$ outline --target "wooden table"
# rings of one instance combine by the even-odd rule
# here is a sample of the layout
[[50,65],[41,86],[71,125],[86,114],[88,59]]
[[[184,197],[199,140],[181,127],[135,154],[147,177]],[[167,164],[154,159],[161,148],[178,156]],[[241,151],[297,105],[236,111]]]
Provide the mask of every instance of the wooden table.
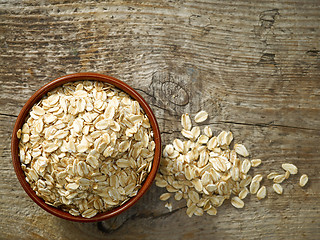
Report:
[[[228,1],[209,0],[143,1],[60,1],[4,1],[0,2],[0,94],[0,197],[0,239],[243,239],[320,239],[320,72],[320,5],[318,0],[260,1],[256,0]],[[284,194],[280,196],[271,191],[271,180],[263,180],[269,191],[267,199],[260,201],[254,195],[245,199],[245,208],[240,210],[233,208],[228,201],[218,209],[218,216],[186,217],[184,203],[173,203],[173,212],[168,211],[158,197],[165,191],[154,185],[142,199],[126,213],[105,222],[85,224],[65,221],[49,214],[36,205],[27,195],[18,182],[11,163],[10,146],[11,134],[15,120],[25,102],[39,87],[60,76],[71,73],[86,71],[104,73],[118,78],[133,86],[150,104],[158,120],[161,129],[163,145],[180,136],[180,114],[187,112],[193,115],[200,110],[205,110],[211,115],[208,122],[216,134],[225,129],[233,132],[236,141],[245,143],[253,158],[262,158],[263,164],[252,173],[268,174],[271,170],[279,170],[283,162],[295,163],[300,171],[283,183]],[[310,181],[304,189],[297,185],[301,173],[308,173]]]

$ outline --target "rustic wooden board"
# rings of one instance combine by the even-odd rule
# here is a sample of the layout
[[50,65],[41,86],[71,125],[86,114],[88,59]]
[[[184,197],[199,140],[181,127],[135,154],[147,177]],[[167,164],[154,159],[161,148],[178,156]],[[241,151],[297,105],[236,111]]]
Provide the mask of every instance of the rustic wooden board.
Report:
[[[0,239],[217,239],[320,239],[320,154],[319,149],[320,131],[320,7],[318,0],[258,1],[179,0],[175,1],[55,1],[27,1],[1,0],[0,5],[0,110]],[[210,124],[216,133],[224,129],[233,131],[236,141],[245,143],[253,157],[263,158],[263,165],[253,172],[265,174],[280,167],[282,162],[290,162],[297,165],[300,172],[284,183],[284,193],[281,197],[271,192],[269,180],[263,182],[270,191],[267,199],[258,202],[254,195],[245,200],[246,205],[243,210],[234,209],[228,202],[218,209],[218,215],[188,218],[185,213],[184,202],[174,203],[174,211],[169,213],[158,198],[163,191],[155,186],[130,210],[116,218],[101,223],[83,224],[65,221],[48,214],[31,201],[18,182],[11,163],[10,148],[11,133],[16,117],[26,100],[42,85],[59,76],[80,71],[90,71],[108,74],[123,80],[137,89],[149,102],[157,117],[165,144],[180,136],[179,118],[182,113],[188,112],[193,115],[201,109],[208,111],[211,118],[204,124]],[[301,172],[309,175],[310,182],[303,190],[297,184]]]

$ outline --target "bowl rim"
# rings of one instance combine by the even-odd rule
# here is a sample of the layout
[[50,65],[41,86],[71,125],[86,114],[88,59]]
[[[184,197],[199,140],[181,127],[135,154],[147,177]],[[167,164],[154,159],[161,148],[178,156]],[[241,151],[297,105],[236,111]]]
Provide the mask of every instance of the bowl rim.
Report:
[[[21,110],[16,120],[13,130],[11,142],[11,150],[12,160],[15,172],[20,183],[25,191],[33,201],[46,211],[56,216],[67,220],[79,222],[91,222],[102,221],[115,216],[126,210],[135,204],[151,186],[154,180],[160,164],[161,150],[161,137],[158,124],[153,112],[148,104],[138,92],[128,85],[120,80],[110,76],[102,74],[89,72],[84,72],[82,73],[76,73],[63,76],[55,79],[43,86],[30,97]],[[80,81],[82,80],[92,80],[105,82],[111,84],[130,95],[133,99],[137,100],[149,119],[153,132],[153,136],[155,144],[155,151],[151,170],[137,194],[121,205],[109,211],[103,213],[99,213],[95,216],[91,218],[86,218],[79,216],[74,216],[58,208],[46,204],[42,198],[38,197],[27,181],[25,179],[25,174],[21,167],[20,159],[18,155],[19,149],[19,140],[16,135],[17,131],[21,128],[31,108],[50,91],[68,82]]]

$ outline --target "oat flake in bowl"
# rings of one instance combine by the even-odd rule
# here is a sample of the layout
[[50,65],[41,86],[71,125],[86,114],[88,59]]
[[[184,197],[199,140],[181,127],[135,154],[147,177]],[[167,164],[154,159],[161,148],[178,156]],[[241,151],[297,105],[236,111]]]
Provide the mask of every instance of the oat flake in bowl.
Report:
[[22,128],[16,132],[19,139],[19,152],[21,167],[25,174],[26,180],[37,195],[47,204],[67,212],[74,216],[79,216],[90,219],[99,213],[103,213],[122,205],[137,194],[152,168],[156,144],[153,138],[153,131],[148,118],[138,101],[134,100],[125,92],[105,82],[84,80],[66,83],[50,91],[37,103],[31,109]]

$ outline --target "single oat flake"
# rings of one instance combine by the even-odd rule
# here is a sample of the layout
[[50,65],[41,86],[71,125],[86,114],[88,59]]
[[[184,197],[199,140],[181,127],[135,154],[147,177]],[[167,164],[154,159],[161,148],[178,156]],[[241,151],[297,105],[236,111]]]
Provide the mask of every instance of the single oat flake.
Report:
[[279,176],[279,174],[275,172],[272,172],[267,175],[267,179],[271,180],[274,179],[278,174]]
[[250,193],[252,194],[256,194],[260,186],[260,182],[256,181],[252,181],[250,185]]
[[273,183],[273,188],[276,193],[281,195],[283,193],[283,189],[281,185],[276,183],[274,185]]
[[241,199],[247,198],[246,197],[249,192],[249,191],[246,187],[239,193],[238,197]]
[[233,197],[231,200],[231,204],[236,208],[243,208],[244,206],[244,202],[238,197]]
[[172,212],[172,204],[170,203],[166,203],[165,206],[169,211],[170,212]]
[[190,131],[192,126],[191,120],[189,115],[190,114],[186,113],[182,115],[181,118],[181,124],[184,130]]
[[264,177],[260,174],[255,175],[252,179],[252,181],[254,181],[261,182],[263,178]]
[[305,174],[303,174],[300,178],[299,184],[302,188],[303,187],[308,183],[308,176]]
[[237,153],[242,156],[245,157],[249,156],[249,153],[246,148],[243,144],[235,144],[234,148]]
[[285,174],[279,174],[281,175],[277,175],[273,178],[273,182],[275,183],[279,183],[278,184],[283,182],[286,178]]
[[198,112],[195,116],[195,118],[194,118],[196,123],[200,123],[205,121],[208,117],[208,113],[207,112],[202,110],[203,111]]
[[170,193],[164,193],[160,196],[160,200],[163,201],[165,201],[169,199],[171,195]]
[[267,191],[265,186],[263,186],[258,190],[257,195],[258,200],[260,200],[266,197]]
[[298,170],[298,169],[294,164],[285,163],[281,165],[283,166],[282,167],[285,171],[289,171],[291,175],[297,174]]
[[252,159],[251,162],[251,166],[253,167],[257,167],[262,163],[261,159]]

